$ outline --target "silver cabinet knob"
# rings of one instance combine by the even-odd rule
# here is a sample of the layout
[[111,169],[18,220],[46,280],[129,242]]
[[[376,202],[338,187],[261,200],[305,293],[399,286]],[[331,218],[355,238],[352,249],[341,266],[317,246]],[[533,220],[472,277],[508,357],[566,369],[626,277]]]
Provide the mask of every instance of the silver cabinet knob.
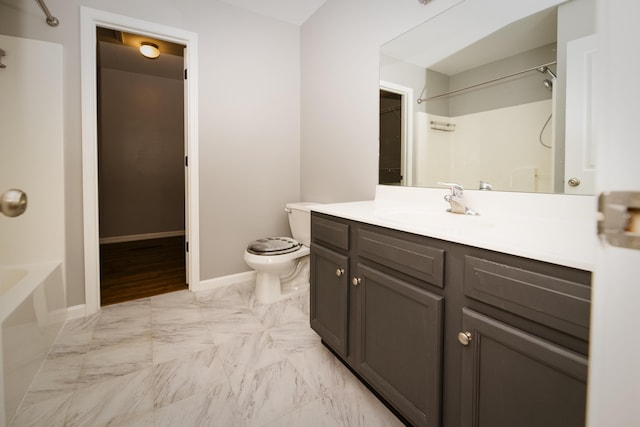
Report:
[[361,284],[362,279],[358,277],[353,277],[352,282],[352,284],[355,286],[359,286],[357,285]]
[[341,277],[345,273],[344,269],[340,268],[337,268],[336,271],[336,276]]
[[457,336],[458,340],[462,345],[467,346],[471,342],[472,338],[472,334],[469,332],[459,332]]
[[570,178],[568,181],[568,185],[572,187],[576,187],[580,185],[581,183],[581,181],[577,178]]

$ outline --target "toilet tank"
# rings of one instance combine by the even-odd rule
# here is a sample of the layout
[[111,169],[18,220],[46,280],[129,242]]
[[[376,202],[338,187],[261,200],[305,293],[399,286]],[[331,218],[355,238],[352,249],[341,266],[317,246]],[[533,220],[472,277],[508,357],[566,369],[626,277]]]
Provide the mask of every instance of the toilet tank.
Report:
[[293,238],[297,241],[305,246],[310,247],[310,241],[311,227],[310,210],[311,206],[318,205],[318,203],[310,202],[298,202],[294,203],[286,203],[286,210],[288,214],[289,223]]

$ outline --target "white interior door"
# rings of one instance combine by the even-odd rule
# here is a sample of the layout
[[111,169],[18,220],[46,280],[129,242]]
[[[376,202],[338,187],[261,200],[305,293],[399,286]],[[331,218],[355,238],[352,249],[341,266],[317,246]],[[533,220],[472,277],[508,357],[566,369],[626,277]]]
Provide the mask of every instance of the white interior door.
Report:
[[[640,426],[640,340],[635,336],[640,317],[638,306],[640,299],[640,250],[618,248],[603,242],[599,249],[592,290],[592,316],[588,402],[588,427],[610,426],[623,427]],[[598,0],[599,56],[598,62],[601,72],[599,76],[598,135],[598,151],[597,190],[601,192],[620,191],[640,191],[640,144],[638,130],[638,101],[640,94],[638,75],[640,68],[640,50],[630,47],[630,42],[640,40],[640,27],[637,22],[640,11],[640,3],[636,0]],[[640,239],[640,225],[636,225],[635,231]]]
[[584,194],[589,195],[595,193],[595,177],[597,152],[595,131],[594,127],[599,120],[594,116],[596,89],[596,68],[598,63],[597,50],[597,39],[596,34],[571,41],[567,45],[566,125],[565,134],[565,171],[564,190],[565,194]]
[[0,35],[0,48],[7,54],[1,59],[5,68],[0,68],[0,194],[13,187],[27,192],[28,202],[27,210],[23,215],[12,218],[0,215],[0,265],[33,263],[45,261],[64,261],[64,187],[63,162],[62,46],[58,44]]

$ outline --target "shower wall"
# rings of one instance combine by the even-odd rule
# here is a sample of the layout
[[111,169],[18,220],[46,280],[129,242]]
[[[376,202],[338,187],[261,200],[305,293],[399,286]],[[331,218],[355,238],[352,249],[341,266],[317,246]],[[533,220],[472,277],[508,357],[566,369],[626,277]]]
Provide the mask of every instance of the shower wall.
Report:
[[0,35],[0,48],[7,52],[2,63],[7,67],[0,70],[0,113],[2,136],[0,147],[0,193],[12,188],[19,188],[28,194],[28,208],[20,217],[10,218],[0,215],[0,265],[29,264],[44,261],[62,261],[65,253],[63,159],[63,123],[62,78],[63,54],[62,46],[58,44],[8,36]]
[[[552,192],[552,150],[541,143],[540,138],[544,144],[553,146],[552,121],[544,126],[552,111],[552,100],[544,100],[505,108],[453,117],[441,116],[418,113],[417,139],[418,143],[416,161],[420,175],[416,177],[416,185],[434,187],[439,182],[453,177],[465,188],[478,189],[480,180],[488,182],[497,190],[532,192]],[[455,123],[455,129],[453,132],[431,129],[431,121]]]

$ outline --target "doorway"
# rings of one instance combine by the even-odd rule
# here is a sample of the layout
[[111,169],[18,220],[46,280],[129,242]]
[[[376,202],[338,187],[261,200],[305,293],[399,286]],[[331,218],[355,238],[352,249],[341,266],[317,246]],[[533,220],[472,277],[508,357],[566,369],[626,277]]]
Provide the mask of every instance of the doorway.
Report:
[[190,290],[194,291],[199,289],[199,237],[198,126],[197,121],[198,111],[197,34],[175,28],[84,7],[81,7],[82,135],[83,161],[83,216],[84,238],[85,294],[84,315],[94,314],[100,309],[99,202],[98,179],[98,107],[97,31],[98,27],[135,34],[185,46],[184,51],[184,75],[183,79],[184,109],[184,156],[183,160],[184,186],[184,232],[187,244],[186,259],[186,280]]
[[402,102],[402,95],[380,89],[380,94],[379,145],[379,177],[378,184],[397,185],[402,185],[403,177],[401,168],[402,160],[402,123],[403,119]]
[[[185,156],[184,131],[184,45],[108,28],[96,27],[97,51],[98,197],[100,257],[100,296],[101,306],[186,289],[185,192],[184,162]],[[143,46],[151,51],[143,53]]]
[[380,80],[379,101],[380,114],[379,119],[379,172],[378,184],[412,186],[413,182],[413,93],[412,88]]

